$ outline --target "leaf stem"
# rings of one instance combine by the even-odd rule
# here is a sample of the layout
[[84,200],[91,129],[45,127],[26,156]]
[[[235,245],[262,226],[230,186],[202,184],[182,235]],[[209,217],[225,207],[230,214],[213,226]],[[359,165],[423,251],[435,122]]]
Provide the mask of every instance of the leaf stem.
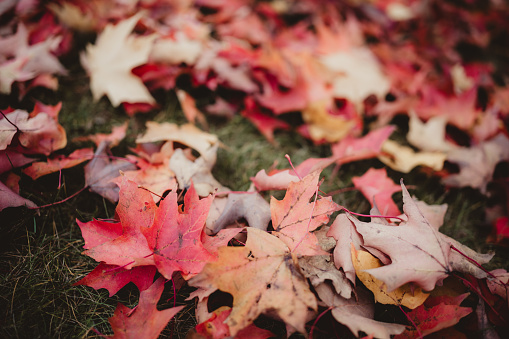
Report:
[[254,191],[250,192],[246,191],[221,191],[223,192],[218,192],[217,191],[216,196],[222,195],[237,194],[254,194],[258,192]]
[[393,219],[397,219],[401,221],[406,221],[400,217],[396,216],[377,215],[369,215],[357,213],[353,212],[342,206],[342,207],[347,213],[352,214],[358,216],[373,218],[380,218]]
[[147,188],[140,185],[136,186],[141,189],[145,190],[154,195],[158,197],[162,200],[164,199],[164,197],[152,191]]
[[325,315],[328,311],[331,311],[334,307],[331,306],[318,315],[312,325],[310,329],[310,333],[309,334],[308,339],[312,339],[313,337],[313,332],[315,328],[317,323],[321,317]]
[[481,269],[488,275],[500,282],[502,284],[507,286],[507,284],[503,282],[486,269],[480,264],[475,260],[472,258],[471,258],[462,252],[453,245],[451,243],[450,247],[458,253],[473,263]]
[[285,154],[285,158],[287,159],[289,163],[296,175],[301,181],[302,179],[302,178],[296,170],[293,164],[289,155],[287,154]]
[[465,285],[470,289],[474,291],[491,309],[504,323],[507,323],[507,319],[506,321],[497,311],[488,301],[481,291],[476,288],[471,282],[456,273],[453,274],[461,280],[462,280]]
[[35,210],[44,208],[49,207],[63,203],[73,198],[85,190],[89,188],[89,185],[87,185],[71,195],[64,199],[53,203],[40,206],[36,207],[29,207],[29,209],[31,209]]
[[98,330],[94,327],[93,326],[91,330],[98,335],[102,337],[107,338],[106,335],[103,334]]
[[356,191],[359,189],[356,187],[347,187],[345,188],[339,189],[325,194],[325,196],[332,196],[338,194],[339,194],[350,191]]
[[417,332],[418,336],[422,339],[423,337],[422,333],[413,320],[408,314],[402,307],[403,306],[399,305],[398,306],[403,313],[410,322]]

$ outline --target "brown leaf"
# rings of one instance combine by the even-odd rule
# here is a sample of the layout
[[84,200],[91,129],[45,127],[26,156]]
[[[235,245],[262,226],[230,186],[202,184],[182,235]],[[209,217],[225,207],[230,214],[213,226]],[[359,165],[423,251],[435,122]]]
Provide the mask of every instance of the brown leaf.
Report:
[[345,298],[350,298],[353,292],[351,284],[345,275],[345,273],[336,268],[330,255],[316,255],[314,256],[307,256],[299,258],[299,264],[304,276],[309,279],[312,285],[316,287],[327,280],[331,282],[336,292]]
[[502,133],[487,141],[483,142],[478,145],[468,148],[463,147],[455,149],[447,154],[447,160],[458,164],[460,168],[460,173],[450,175],[441,180],[443,183],[450,186],[459,187],[469,186],[480,189],[484,194],[486,191],[486,186],[492,179],[495,167],[500,161],[509,160],[509,138]]
[[271,218],[269,205],[261,195],[253,190],[247,192],[231,193],[228,196],[226,204],[222,213],[216,221],[205,229],[211,234],[215,234],[220,230],[232,224],[241,218],[245,218],[249,226],[257,228],[266,231]]
[[380,322],[373,319],[374,315],[374,302],[369,291],[357,288],[356,294],[357,298],[352,298],[346,299],[335,293],[333,289],[328,285],[324,283],[314,287],[320,298],[327,306],[332,307],[332,314],[337,321],[345,325],[351,330],[354,335],[358,336],[359,332],[363,332],[376,337],[388,339],[393,335],[402,333],[405,329],[404,325]]
[[235,335],[242,329],[248,326],[262,313],[273,312],[286,323],[305,333],[304,325],[310,310],[316,311],[317,307],[316,298],[309,289],[307,281],[300,272],[296,258],[281,240],[265,232],[255,228],[247,228],[248,238],[245,247],[223,247],[219,249],[219,257],[217,261],[206,265],[202,272],[189,281],[190,285],[204,289],[210,294],[216,289],[232,294],[234,298],[232,312],[225,322],[230,326],[230,335]]
[[356,273],[352,261],[350,246],[350,243],[354,245],[356,249],[360,249],[360,246],[364,243],[360,235],[357,231],[353,222],[348,218],[346,214],[339,214],[336,218],[331,226],[327,235],[334,238],[336,241],[336,245],[333,252],[335,265],[338,269],[342,268],[347,278],[355,285],[356,278]]
[[107,152],[108,148],[108,142],[103,141],[97,149],[92,160],[85,166],[85,181],[90,190],[104,197],[112,202],[118,201],[119,197],[119,188],[112,180],[120,175],[120,171],[136,170],[136,166],[124,159],[116,159],[110,160]]

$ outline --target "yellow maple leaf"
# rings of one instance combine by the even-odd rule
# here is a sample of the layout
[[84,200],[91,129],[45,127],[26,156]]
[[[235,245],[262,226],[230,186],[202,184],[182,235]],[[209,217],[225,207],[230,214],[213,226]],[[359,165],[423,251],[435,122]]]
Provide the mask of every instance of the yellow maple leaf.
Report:
[[386,140],[382,146],[382,154],[378,156],[378,159],[394,170],[405,173],[409,173],[414,168],[420,165],[429,167],[436,171],[441,170],[447,157],[446,153],[440,152],[414,152],[412,148],[398,144],[397,142],[390,140]]
[[352,120],[348,120],[340,116],[335,116],[330,114],[327,109],[327,100],[321,100],[309,104],[302,112],[302,117],[308,126],[310,135],[313,140],[318,141],[324,139],[328,142],[336,142],[342,139],[348,135],[356,125],[356,122]]
[[383,266],[379,260],[368,252],[364,251],[356,251],[354,246],[351,245],[352,260],[357,276],[366,287],[373,292],[376,301],[383,304],[391,304],[401,306],[405,306],[411,309],[414,309],[424,303],[424,301],[428,298],[429,294],[422,291],[422,289],[416,286],[412,287],[409,283],[404,285],[391,292],[387,292],[387,288],[384,282],[375,278],[373,275],[363,271],[370,269],[377,268]]

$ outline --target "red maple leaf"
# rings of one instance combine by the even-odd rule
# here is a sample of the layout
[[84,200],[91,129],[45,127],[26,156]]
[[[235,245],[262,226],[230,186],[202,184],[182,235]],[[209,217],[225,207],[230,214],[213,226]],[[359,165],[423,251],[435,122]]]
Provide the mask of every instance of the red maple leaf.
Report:
[[150,193],[138,187],[137,184],[124,178],[120,187],[119,198],[119,202],[116,209],[116,213],[120,219],[120,224],[109,224],[104,222],[94,221],[87,223],[79,223],[85,242],[86,251],[83,253],[99,261],[112,265],[125,266],[126,269],[141,265],[153,265],[152,251],[149,247],[146,239],[141,231],[151,226],[154,219],[156,208],[154,201]]
[[170,280],[174,272],[181,271],[184,277],[192,276],[200,272],[208,261],[213,261],[217,258],[207,250],[202,242],[201,237],[210,206],[213,199],[212,195],[200,200],[193,185],[191,185],[184,198],[184,211],[180,209],[177,202],[177,192],[171,191],[161,203],[156,213],[152,227],[143,231],[149,246],[154,253],[154,261],[160,273]]
[[378,209],[383,215],[396,216],[401,213],[399,209],[393,200],[392,195],[396,192],[401,191],[401,186],[397,185],[387,176],[387,172],[385,168],[379,169],[370,168],[365,174],[359,177],[353,177],[352,181],[355,185],[369,201],[372,207],[376,205]]
[[262,113],[261,108],[257,106],[253,99],[250,97],[246,97],[245,102],[245,109],[240,113],[245,117],[253,123],[258,129],[267,139],[269,142],[274,143],[274,129],[282,129],[286,130],[289,129],[289,125],[285,121],[279,120],[272,116]]
[[341,141],[331,145],[333,157],[338,165],[344,164],[349,162],[372,158],[380,154],[383,142],[388,139],[391,133],[395,130],[394,126],[390,125],[372,131],[363,137],[357,138],[349,135]]
[[73,284],[73,286],[80,285],[87,285],[97,290],[101,288],[108,289],[110,297],[117,293],[119,290],[130,282],[132,282],[137,286],[140,291],[144,291],[151,286],[156,272],[156,266],[138,266],[128,270],[122,267],[100,263],[96,268],[81,280]]
[[109,320],[111,326],[115,334],[114,338],[134,338],[138,339],[145,338],[157,338],[162,330],[165,328],[170,319],[185,306],[181,306],[172,308],[161,311],[157,311],[157,304],[164,289],[164,279],[160,278],[154,282],[150,288],[140,293],[139,303],[135,309],[131,309],[119,303],[113,316]]
[[421,337],[438,331],[442,329],[450,327],[458,323],[460,319],[471,313],[472,309],[468,307],[463,307],[459,306],[461,303],[468,295],[468,293],[455,297],[442,296],[440,297],[431,297],[427,299],[425,303],[407,314],[418,328],[407,328],[407,330],[400,335],[397,335],[396,338],[410,338]]
[[[212,313],[212,316],[207,320],[197,325],[195,329],[197,333],[205,338],[216,339],[230,337],[230,330],[228,325],[224,322],[231,313],[232,309],[228,307],[221,307]],[[251,324],[237,333],[234,338],[237,339],[249,338],[254,339],[265,339],[274,337],[273,333],[267,330],[259,328],[253,324]]]

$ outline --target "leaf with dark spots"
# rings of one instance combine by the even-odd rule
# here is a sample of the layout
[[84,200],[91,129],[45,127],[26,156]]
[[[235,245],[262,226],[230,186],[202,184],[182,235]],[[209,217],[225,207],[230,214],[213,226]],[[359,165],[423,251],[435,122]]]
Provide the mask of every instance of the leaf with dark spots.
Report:
[[207,264],[201,273],[189,281],[190,285],[200,288],[209,294],[217,289],[232,294],[234,298],[232,312],[225,322],[230,328],[230,334],[233,336],[249,325],[260,315],[268,312],[277,314],[285,323],[295,328],[299,331],[305,333],[305,325],[310,310],[317,311],[317,302],[315,296],[310,290],[306,279],[300,272],[296,257],[280,239],[255,228],[247,228],[248,237],[245,247],[220,247],[218,261]]
[[400,335],[395,337],[399,339],[404,338],[413,338],[420,337],[439,331],[439,330],[453,326],[458,323],[460,319],[466,316],[472,312],[472,308],[459,306],[461,303],[468,295],[468,293],[454,298],[445,296],[429,298],[423,305],[408,313],[408,315],[413,322],[418,327],[407,327],[407,330]]
[[311,232],[328,222],[331,214],[340,209],[340,206],[332,201],[330,197],[324,198],[319,196],[315,201],[309,202],[317,192],[320,170],[313,172],[306,176],[301,181],[294,183],[290,183],[289,187],[283,200],[279,201],[273,197],[270,204],[271,208],[272,222],[276,231],[275,235],[279,237],[290,249],[294,253],[299,256],[308,255],[318,255],[327,254],[321,248],[315,235]]

